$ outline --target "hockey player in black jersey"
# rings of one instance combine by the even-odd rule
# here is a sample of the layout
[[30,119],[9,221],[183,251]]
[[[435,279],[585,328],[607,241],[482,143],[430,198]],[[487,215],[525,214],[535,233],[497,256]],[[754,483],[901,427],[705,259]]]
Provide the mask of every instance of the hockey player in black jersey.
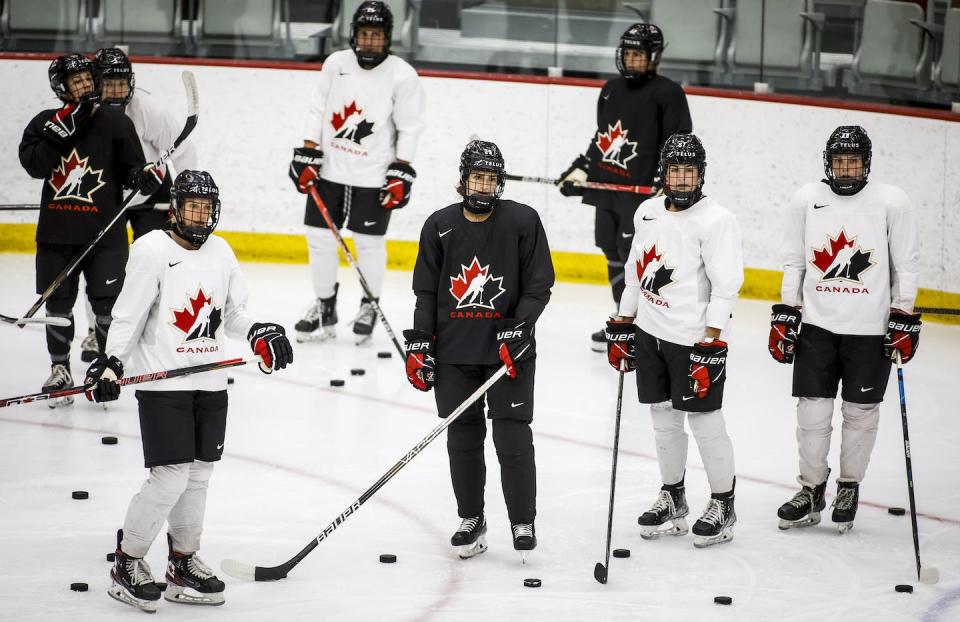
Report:
[[[686,97],[680,85],[658,74],[657,68],[665,47],[663,32],[656,25],[639,23],[633,25],[624,32],[616,52],[616,64],[621,76],[610,80],[602,87],[597,104],[597,130],[585,153],[578,156],[567,170],[560,175],[558,183],[561,193],[567,196],[583,195],[583,202],[595,206],[595,243],[607,259],[608,274],[615,305],[619,305],[624,287],[624,268],[634,235],[633,216],[637,207],[647,196],[628,193],[584,189],[577,185],[585,181],[648,186],[660,185],[656,179],[660,152],[667,138],[676,133],[693,131]],[[592,334],[592,349],[598,352],[607,351],[604,330]]]
[[[30,176],[43,181],[37,230],[36,289],[41,294],[115,216],[122,202],[123,187],[139,190],[143,195],[151,195],[162,183],[163,172],[146,161],[133,125],[123,113],[100,105],[100,77],[93,63],[79,53],[57,57],[48,68],[50,85],[63,107],[48,110],[38,113],[25,128],[19,148],[20,163]],[[70,327],[46,326],[47,347],[52,361],[51,374],[42,387],[45,392],[73,385],[69,364],[70,345],[74,336],[72,309],[78,294],[80,272],[85,276],[87,296],[95,313],[98,350],[103,351],[112,308],[124,282],[124,268],[128,252],[126,233],[122,225],[116,225],[108,231],[77,268],[46,301],[47,315],[71,318]],[[72,396],[48,401],[51,408],[72,403]]]
[[[500,198],[504,188],[505,172],[503,156],[495,143],[472,140],[461,154],[459,192],[463,199],[431,214],[423,226],[413,280],[416,302],[413,329],[405,331],[408,381],[423,392],[434,388],[439,415],[445,417],[503,365],[508,365],[508,377],[493,385],[486,395],[493,438],[501,468],[501,481],[514,543],[522,558],[535,547],[536,471],[531,427],[534,397],[535,355],[534,326],[549,300],[555,276],[548,244],[538,213],[526,205]],[[486,435],[483,400],[479,400],[448,428],[447,445],[453,486],[462,523],[450,540],[464,560],[486,550],[484,439]]]

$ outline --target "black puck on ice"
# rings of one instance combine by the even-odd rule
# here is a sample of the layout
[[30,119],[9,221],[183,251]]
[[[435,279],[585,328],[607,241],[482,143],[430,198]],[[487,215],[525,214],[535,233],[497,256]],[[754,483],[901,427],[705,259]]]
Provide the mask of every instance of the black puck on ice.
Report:
[[72,498],[76,500],[84,500],[89,498],[89,494],[87,491],[79,490],[72,492]]
[[716,604],[727,605],[731,605],[733,601],[731,597],[727,596],[724,596],[714,596],[714,603]]
[[541,580],[536,578],[528,578],[523,581],[525,587],[537,588],[541,587]]
[[83,582],[75,582],[70,584],[70,589],[73,591],[80,592],[84,592],[88,591],[88,584]]
[[115,561],[115,552],[111,552],[106,554],[106,561],[111,563]]
[[228,377],[227,380],[227,384],[229,385],[233,385],[235,381],[236,380],[232,377]]
[[379,557],[379,561],[382,563],[396,563],[397,559],[396,555],[392,554],[381,554]]
[[895,591],[899,593],[913,593],[913,586],[905,584],[900,584],[895,586]]
[[335,387],[341,387],[345,385],[345,381],[341,379],[331,379],[329,382],[330,386]]
[[904,508],[896,507],[888,507],[888,513],[895,516],[903,516],[906,512]]
[[351,375],[356,376],[362,376],[365,374],[365,370],[361,368],[354,368],[350,370]]
[[381,351],[376,355],[381,359],[387,359],[392,358],[392,352],[388,351]]
[[117,445],[118,441],[117,437],[113,436],[104,436],[100,438],[103,445]]
[[613,549],[613,556],[616,558],[629,558],[632,552],[628,549]]

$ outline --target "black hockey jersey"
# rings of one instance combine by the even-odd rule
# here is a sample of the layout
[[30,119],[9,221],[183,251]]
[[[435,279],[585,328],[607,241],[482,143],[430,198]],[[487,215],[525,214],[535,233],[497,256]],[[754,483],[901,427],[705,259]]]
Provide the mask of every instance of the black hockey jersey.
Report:
[[[33,118],[24,131],[19,148],[20,163],[30,176],[44,181],[42,188],[36,242],[84,246],[92,241],[117,213],[122,202],[122,187],[134,172],[145,165],[142,147],[133,124],[123,112],[100,106],[84,128],[77,132],[71,144],[62,148],[44,138],[42,132],[43,125],[56,113],[57,109],[44,110]],[[118,223],[108,231],[99,244],[103,246],[122,246],[128,244],[124,223]]]
[[497,364],[499,360],[495,338],[495,321],[504,318],[514,318],[535,324],[547,304],[554,281],[554,270],[546,235],[537,212],[527,205],[508,200],[500,200],[492,215],[484,222],[471,222],[462,215],[462,203],[453,204],[431,214],[423,225],[413,277],[413,288],[417,299],[413,327],[436,337],[436,354],[438,362],[452,364]]

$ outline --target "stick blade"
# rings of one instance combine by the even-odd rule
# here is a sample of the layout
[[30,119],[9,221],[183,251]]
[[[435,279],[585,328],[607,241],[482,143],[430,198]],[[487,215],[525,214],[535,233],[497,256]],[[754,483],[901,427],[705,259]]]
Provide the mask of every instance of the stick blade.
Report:
[[195,76],[191,70],[184,70],[181,75],[182,81],[185,88],[187,100],[187,112],[188,116],[197,116],[199,111],[199,95]]
[[228,575],[234,578],[247,581],[255,581],[255,567],[251,565],[232,559],[226,559],[221,562],[221,569]]
[[939,582],[940,578],[939,572],[937,568],[930,566],[922,567],[919,574],[919,579],[921,583],[931,585]]
[[608,572],[606,566],[598,562],[595,566],[594,571],[594,577],[596,581],[602,584],[606,584],[607,580]]
[[26,324],[41,324],[60,327],[68,327],[72,324],[69,318],[61,317],[51,317],[21,317],[12,322],[18,326],[22,327]]

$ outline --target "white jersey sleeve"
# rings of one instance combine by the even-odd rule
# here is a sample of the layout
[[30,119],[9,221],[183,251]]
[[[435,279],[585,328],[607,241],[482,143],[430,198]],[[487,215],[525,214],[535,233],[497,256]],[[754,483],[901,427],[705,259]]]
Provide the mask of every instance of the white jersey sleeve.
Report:
[[393,120],[397,133],[395,154],[397,159],[411,162],[415,160],[419,139],[425,127],[424,119],[425,111],[425,95],[421,80],[415,72],[410,72],[397,83],[395,105],[393,113]]
[[781,290],[781,299],[783,304],[799,308],[802,304],[802,289],[806,265],[806,254],[803,236],[797,233],[804,231],[806,210],[807,203],[804,199],[804,188],[796,192],[789,202],[786,217],[783,224],[784,228],[783,245],[783,276]]
[[326,109],[327,99],[331,87],[332,77],[339,71],[336,67],[337,58],[335,54],[329,57],[323,64],[318,76],[317,85],[309,105],[304,130],[304,139],[316,143],[322,147],[324,118]]
[[155,245],[135,243],[131,248],[125,271],[124,286],[113,307],[111,324],[108,333],[105,351],[108,356],[115,356],[122,362],[125,368],[129,366],[132,352],[138,345],[152,309],[155,305],[159,294],[161,275],[160,269],[162,258],[156,251]]
[[919,232],[909,199],[905,193],[896,188],[900,192],[895,193],[887,208],[887,229],[889,244],[891,275],[891,306],[912,314],[918,291],[920,268],[919,253],[920,249]]
[[709,301],[706,308],[706,326],[722,330],[728,325],[744,278],[741,235],[737,221],[733,214],[725,210],[718,215],[701,245],[701,255],[709,286]]

